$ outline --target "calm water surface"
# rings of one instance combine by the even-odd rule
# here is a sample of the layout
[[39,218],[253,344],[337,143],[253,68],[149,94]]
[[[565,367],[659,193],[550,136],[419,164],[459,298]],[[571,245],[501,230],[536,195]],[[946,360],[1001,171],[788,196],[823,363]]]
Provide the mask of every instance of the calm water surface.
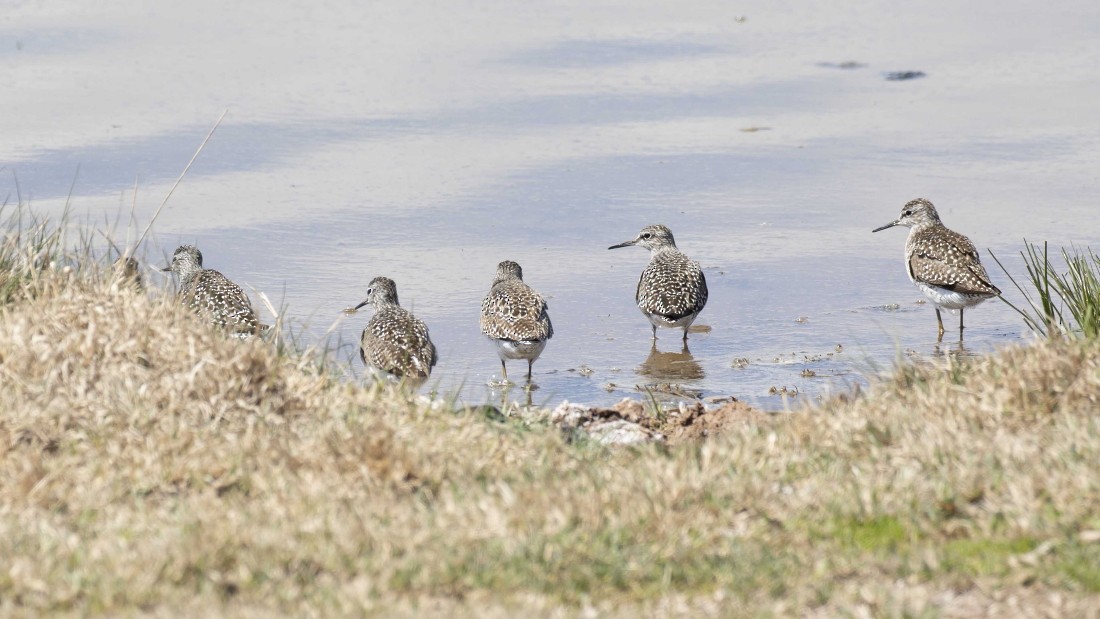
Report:
[[[536,367],[534,403],[610,403],[664,383],[704,397],[732,395],[777,410],[790,402],[771,391],[798,391],[798,402],[859,383],[903,357],[986,352],[1028,338],[1013,311],[995,300],[968,312],[967,340],[936,342],[934,313],[903,274],[901,228],[871,235],[915,196],[933,199],[946,223],[1004,258],[1019,277],[1022,239],[1100,247],[1100,114],[1100,5],[1071,0],[1052,15],[1023,2],[839,3],[634,3],[515,3],[496,0],[417,7],[401,2],[234,6],[202,1],[180,6],[109,7],[77,2],[9,2],[0,14],[0,72],[7,85],[0,125],[0,191],[40,212],[60,214],[70,193],[75,220],[99,225],[122,217],[115,236],[122,241],[144,227],[218,115],[230,112],[161,214],[141,255],[156,266],[180,243],[197,243],[211,266],[272,299],[306,341],[330,339],[358,381],[357,337],[370,314],[342,317],[340,310],[361,301],[371,276],[395,278],[402,302],[428,323],[442,357],[431,385],[471,403],[526,396],[493,392],[486,384],[500,373],[495,351],[478,330],[478,311],[498,261],[511,258],[523,265],[527,281],[548,298],[556,333]],[[632,302],[636,279],[649,257],[643,249],[606,250],[652,222],[672,228],[681,249],[704,265],[712,295],[685,352],[675,331],[664,331],[653,349],[648,324]],[[982,253],[995,282],[1018,302],[1005,275]],[[922,79],[889,81],[895,71],[922,71]],[[137,220],[126,230],[131,203]]]

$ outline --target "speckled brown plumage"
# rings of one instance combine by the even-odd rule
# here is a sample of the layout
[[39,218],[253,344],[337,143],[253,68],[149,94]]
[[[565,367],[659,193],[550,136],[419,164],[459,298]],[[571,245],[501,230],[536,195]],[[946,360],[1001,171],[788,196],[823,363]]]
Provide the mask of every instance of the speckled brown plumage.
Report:
[[399,305],[395,283],[390,278],[376,277],[369,284],[366,299],[354,309],[370,304],[376,310],[361,334],[361,358],[367,367],[378,376],[395,380],[405,379],[420,380],[427,379],[437,361],[436,348],[430,339],[427,325]]
[[233,335],[246,336],[257,333],[261,327],[248,297],[241,288],[218,271],[202,267],[202,254],[195,246],[183,245],[174,252],[171,265],[165,270],[174,272],[179,277],[179,290],[177,298],[184,304],[214,325],[227,330]]
[[531,365],[540,356],[546,342],[554,335],[545,300],[522,280],[522,270],[519,264],[513,261],[504,261],[499,264],[489,293],[483,301],[480,322],[482,332],[496,343],[505,379],[507,378],[506,359],[524,359],[528,361],[528,380],[531,376]]
[[981,263],[976,248],[968,238],[947,228],[937,221],[936,224],[913,228],[907,238],[906,247],[907,266],[910,279],[915,282],[921,282],[963,294],[990,296],[1000,295],[1000,290],[989,281],[989,276]]
[[144,283],[137,260],[132,257],[127,256],[125,257],[121,256],[113,263],[113,272],[114,280],[117,284],[125,286],[131,286],[138,289],[144,289]]
[[901,217],[872,231],[876,232],[895,226],[910,227],[905,246],[905,264],[909,278],[935,306],[940,337],[944,332],[940,309],[958,310],[960,314],[959,329],[961,338],[964,327],[963,316],[965,308],[974,306],[990,298],[1000,295],[1001,291],[991,282],[974,245],[968,238],[944,226],[933,204],[924,198],[909,201],[902,209]]
[[689,326],[704,308],[708,298],[708,291],[705,277],[698,263],[690,259],[677,248],[671,231],[664,225],[652,225],[643,228],[634,240],[612,246],[611,249],[633,245],[644,247],[651,251],[651,260],[641,274],[636,291],[636,302],[639,308],[650,320],[655,338],[657,327],[681,327],[686,340]]

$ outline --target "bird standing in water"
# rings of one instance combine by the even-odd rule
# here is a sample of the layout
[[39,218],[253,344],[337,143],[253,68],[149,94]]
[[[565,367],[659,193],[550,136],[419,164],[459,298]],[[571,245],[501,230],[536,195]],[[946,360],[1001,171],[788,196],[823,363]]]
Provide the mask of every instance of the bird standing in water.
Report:
[[682,328],[683,340],[687,340],[688,329],[705,306],[708,296],[706,280],[699,265],[677,249],[673,236],[669,228],[660,224],[643,227],[636,239],[608,247],[612,249],[636,245],[651,250],[650,261],[640,276],[636,292],[636,304],[651,323],[655,341],[657,328]]
[[527,382],[531,382],[533,362],[540,356],[548,340],[554,335],[545,300],[533,289],[523,282],[521,265],[513,261],[507,260],[499,263],[489,294],[483,300],[480,322],[482,332],[495,342],[502,366],[503,378],[507,381],[506,359],[525,359],[528,363]]
[[964,328],[963,315],[964,310],[1001,294],[1000,290],[991,282],[974,245],[968,238],[947,228],[942,222],[933,204],[928,200],[921,198],[906,203],[899,218],[872,231],[877,232],[895,226],[904,226],[910,229],[905,245],[905,263],[908,277],[935,306],[938,325],[938,335],[941,340],[945,331],[942,320],[940,309],[959,310],[959,333],[961,341]]

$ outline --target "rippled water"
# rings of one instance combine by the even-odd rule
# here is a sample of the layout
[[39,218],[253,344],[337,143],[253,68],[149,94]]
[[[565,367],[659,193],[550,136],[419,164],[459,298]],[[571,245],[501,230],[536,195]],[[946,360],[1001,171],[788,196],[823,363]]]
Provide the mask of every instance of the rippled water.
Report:
[[[1048,15],[1025,3],[777,3],[634,3],[514,3],[495,1],[419,6],[402,3],[231,6],[210,2],[134,7],[16,2],[0,14],[0,69],[7,85],[0,125],[0,191],[40,212],[60,213],[70,192],[74,218],[99,223],[122,217],[116,236],[123,241],[136,185],[136,227],[143,228],[218,115],[230,111],[157,221],[144,257],[156,265],[179,243],[197,242],[210,266],[274,300],[298,332],[343,343],[335,354],[361,374],[354,343],[368,316],[341,317],[340,309],[361,301],[371,276],[395,278],[402,301],[428,323],[442,356],[431,386],[469,402],[526,397],[522,392],[494,393],[486,384],[500,372],[496,354],[478,330],[478,311],[499,260],[523,264],[526,280],[548,297],[556,334],[535,367],[535,404],[571,400],[606,404],[653,388],[707,397],[732,395],[771,408],[813,397],[860,382],[903,357],[988,351],[1026,338],[1013,310],[994,300],[967,313],[966,341],[936,342],[934,313],[907,280],[901,262],[904,230],[870,234],[915,196],[933,199],[947,224],[1001,255],[1018,275],[1021,239],[1100,246],[1100,116],[1100,10],[1093,2],[1069,1]],[[712,296],[685,351],[675,331],[664,331],[654,350],[647,321],[633,305],[634,286],[648,255],[641,249],[606,250],[652,222],[672,228],[681,249],[704,265]],[[983,254],[995,282],[1018,301],[1005,275]],[[925,77],[897,82],[885,79],[896,71],[922,71]]]

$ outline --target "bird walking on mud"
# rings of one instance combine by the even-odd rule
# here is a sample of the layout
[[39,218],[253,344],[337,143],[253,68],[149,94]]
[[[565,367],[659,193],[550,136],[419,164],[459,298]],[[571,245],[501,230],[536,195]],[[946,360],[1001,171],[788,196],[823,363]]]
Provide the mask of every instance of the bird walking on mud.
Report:
[[947,228],[941,221],[931,201],[921,198],[906,203],[899,218],[872,231],[876,232],[895,226],[904,226],[910,228],[905,247],[905,263],[908,276],[927,298],[935,303],[939,340],[945,332],[940,309],[959,310],[959,333],[961,341],[964,329],[963,316],[964,310],[1001,294],[1000,290],[991,282],[974,245],[968,238]]
[[374,308],[374,314],[361,334],[360,351],[363,362],[374,376],[392,382],[405,382],[414,387],[418,387],[426,381],[437,362],[437,351],[430,338],[427,326],[410,312],[399,305],[395,281],[385,277],[376,277],[369,282],[366,299],[351,311],[357,310],[369,304]]
[[483,301],[480,322],[481,331],[495,343],[501,363],[504,380],[508,381],[506,363],[507,359],[525,359],[528,363],[527,382],[531,383],[533,362],[538,359],[553,334],[553,329],[548,313],[547,303],[538,293],[524,282],[520,264],[507,260],[499,263],[490,291]]
[[669,228],[660,224],[643,227],[636,239],[608,247],[612,249],[636,245],[651,250],[650,261],[640,276],[636,292],[636,304],[651,323],[655,341],[657,328],[682,328],[683,340],[687,340],[688,329],[705,306],[708,296],[708,290],[704,275],[699,265],[677,249],[673,236]]
[[175,250],[170,265],[161,271],[175,273],[179,280],[178,298],[180,302],[207,319],[213,325],[225,329],[232,335],[243,338],[253,335],[263,330],[248,297],[238,285],[216,270],[202,268],[203,258],[201,252],[193,245],[183,245]]

